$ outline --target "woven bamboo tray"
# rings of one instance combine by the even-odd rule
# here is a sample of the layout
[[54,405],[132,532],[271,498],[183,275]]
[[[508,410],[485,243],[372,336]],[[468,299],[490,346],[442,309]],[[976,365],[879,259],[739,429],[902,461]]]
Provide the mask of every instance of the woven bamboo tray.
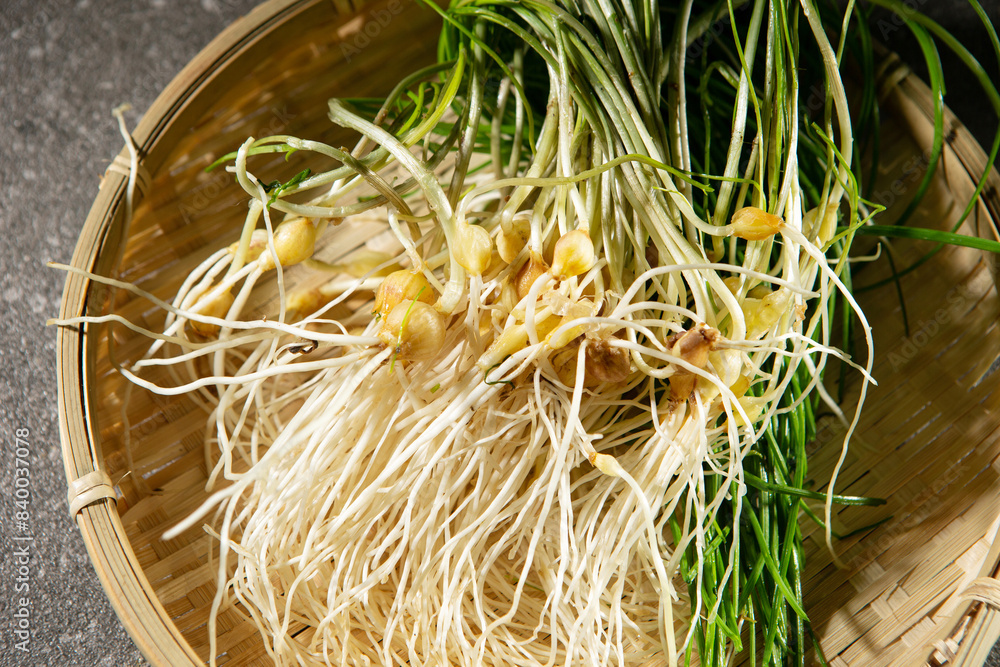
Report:
[[[1000,361],[996,268],[980,251],[948,248],[902,280],[911,328],[907,335],[893,288],[864,293],[862,304],[872,320],[878,354],[874,373],[880,384],[869,396],[861,428],[840,478],[837,492],[888,498],[885,508],[841,508],[834,528],[844,533],[892,515],[880,528],[835,543],[845,568],[835,568],[813,524],[806,524],[807,609],[832,665],[981,664],[1000,632],[996,606],[1000,543],[996,539],[1000,489],[1000,391],[996,391]],[[340,141],[325,119],[327,97],[384,95],[401,73],[433,59],[437,24],[434,14],[405,1],[271,0],[221,34],[165,90],[132,133],[141,158],[133,221],[124,226],[128,155],[125,149],[107,171],[71,264],[102,275],[116,274],[163,298],[171,297],[188,271],[212,251],[235,240],[245,204],[242,191],[223,172],[203,173],[203,167],[250,136],[285,133]],[[211,540],[199,528],[165,542],[161,533],[192,511],[205,497],[204,414],[187,400],[129,390],[112,365],[139,358],[147,341],[119,327],[60,328],[58,343],[60,421],[71,508],[108,596],[142,652],[154,666],[200,665],[208,661],[207,615],[215,590]],[[926,148],[931,142],[932,100],[925,86],[891,61],[882,73],[885,123],[882,170],[876,198],[898,216],[926,169]],[[982,150],[950,116],[945,155],[929,196],[912,223],[944,229],[957,219],[985,162]],[[164,315],[142,300],[70,274],[66,282],[61,317],[114,311],[154,330]],[[270,664],[254,624],[233,609],[219,617],[219,664]],[[963,231],[995,239],[1000,214],[999,179],[995,172]],[[809,466],[821,490],[838,454],[839,425],[823,421]],[[904,266],[927,250],[921,243],[895,242],[896,263]],[[886,275],[883,261],[858,269],[858,284],[872,283]],[[293,157],[283,169],[293,174],[304,167]],[[854,404],[857,383],[848,387],[844,404]]]

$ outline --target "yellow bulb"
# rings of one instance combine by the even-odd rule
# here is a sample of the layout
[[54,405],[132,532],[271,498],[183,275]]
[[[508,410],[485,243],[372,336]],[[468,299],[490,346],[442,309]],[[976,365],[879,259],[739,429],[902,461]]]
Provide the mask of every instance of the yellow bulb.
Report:
[[315,313],[332,300],[332,296],[327,294],[320,288],[305,288],[292,291],[287,295],[286,306],[289,318],[292,320],[302,319]]
[[497,238],[497,247],[499,256],[508,264],[512,262],[526,245],[530,232],[530,225],[528,220],[519,218],[511,221],[510,230],[502,229]]
[[410,270],[399,270],[386,277],[381,284],[376,295],[374,311],[381,316],[385,316],[404,300],[416,300],[428,304],[433,304],[436,299],[436,293],[422,272]]
[[587,345],[585,352],[586,358],[586,371],[588,378],[594,381],[615,383],[624,382],[628,377],[631,371],[631,360],[628,352],[625,348],[611,346],[606,341],[600,340]]
[[823,246],[833,237],[836,230],[837,214],[839,207],[839,203],[831,203],[822,209],[819,207],[814,208],[805,213],[802,220],[803,230],[807,235],[814,235],[818,245]]
[[492,257],[492,240],[489,234],[484,228],[466,223],[462,223],[457,230],[456,247],[452,249],[453,253],[458,264],[471,274],[476,275],[482,275],[490,265]]
[[765,240],[779,231],[783,223],[781,218],[755,207],[745,207],[735,212],[732,218],[730,228],[730,235],[735,235],[746,240],[755,241]]
[[[248,245],[246,254],[243,260],[245,263],[256,261],[259,256],[267,249],[267,234],[266,230],[259,229],[252,232],[250,241]],[[229,246],[229,253],[234,256],[238,253],[240,242],[238,241]]]
[[597,453],[593,453],[589,457],[590,462],[603,473],[612,477],[620,477],[622,470],[620,465],[614,457],[610,455]]
[[[212,290],[210,289],[196,304],[192,310],[198,314],[211,317],[224,318],[228,313],[234,301],[233,295],[228,291],[210,299],[206,298]],[[192,320],[187,323],[193,331],[205,336],[216,336],[220,329],[219,325]]]
[[[691,365],[699,369],[705,369],[713,345],[718,337],[718,330],[702,325],[672,336],[671,353]],[[670,377],[671,399],[676,402],[686,401],[695,389],[697,377],[694,373],[685,368],[678,366],[674,374]]]
[[[291,266],[311,257],[314,251],[317,234],[317,229],[312,220],[305,218],[297,218],[283,222],[274,232],[274,247],[279,263],[284,267]],[[257,260],[259,268],[264,271],[275,268],[274,258],[269,249],[265,249]]]
[[766,293],[758,293],[760,298],[748,298],[743,301],[742,306],[746,322],[748,338],[755,338],[770,330],[789,309],[791,294],[788,289],[781,288],[774,291],[765,290]]
[[430,305],[421,301],[405,300],[399,303],[390,311],[378,336],[386,346],[394,348],[398,359],[406,361],[419,361],[431,359],[439,354],[444,345],[446,330],[445,318]]
[[524,348],[528,341],[528,333],[524,324],[516,324],[506,327],[493,342],[477,363],[480,369],[485,371],[503,362],[507,357]]
[[545,274],[548,268],[540,257],[531,251],[528,261],[521,268],[516,275],[515,280],[518,301],[522,299],[529,293],[531,287],[538,278]]
[[582,274],[591,268],[595,261],[595,249],[589,235],[585,230],[578,229],[563,235],[555,244],[551,273],[558,279],[562,280]]
[[375,251],[364,248],[351,254],[349,258],[338,264],[337,268],[354,277],[361,278],[369,275],[380,276],[387,276],[399,269],[399,265],[395,263],[375,271],[376,267],[387,264],[395,257],[388,253]]

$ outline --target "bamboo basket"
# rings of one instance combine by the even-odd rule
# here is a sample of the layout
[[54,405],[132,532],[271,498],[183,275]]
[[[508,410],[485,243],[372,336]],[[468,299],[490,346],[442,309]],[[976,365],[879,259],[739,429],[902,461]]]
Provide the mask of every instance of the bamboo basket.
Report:
[[[996,266],[978,250],[947,248],[902,281],[912,330],[907,335],[893,289],[864,293],[862,305],[873,320],[877,355],[874,374],[880,385],[872,392],[837,489],[841,493],[887,497],[886,507],[840,508],[834,526],[841,533],[892,516],[876,529],[835,543],[844,567],[835,567],[814,524],[805,524],[807,610],[832,665],[980,665],[1000,634],[1000,541],[996,540],[1000,502],[1000,391],[995,391],[1000,363]],[[226,30],[177,76],[132,132],[141,161],[132,223],[125,226],[128,153],[124,149],[106,173],[73,255],[72,265],[102,275],[114,274],[168,300],[188,271],[212,251],[236,239],[244,198],[226,173],[202,171],[212,159],[236,147],[246,136],[285,133],[339,141],[324,116],[328,97],[385,95],[401,73],[433,59],[438,23],[434,14],[405,0],[348,1],[271,0]],[[154,666],[203,665],[209,658],[207,618],[215,587],[210,538],[198,528],[166,542],[161,534],[205,499],[204,413],[184,398],[165,398],[130,389],[112,365],[140,357],[145,340],[119,327],[61,327],[58,340],[60,424],[70,506],[108,596],[140,650]],[[925,85],[891,58],[881,74],[885,122],[880,192],[890,218],[904,209],[926,168],[925,150],[931,143],[932,99]],[[949,115],[945,154],[930,194],[912,224],[949,228],[971,195],[986,158],[971,136]],[[115,311],[153,329],[163,316],[147,302],[72,274],[67,277],[61,317]],[[219,616],[218,663],[236,666],[270,663],[253,622],[233,609]],[[962,231],[996,239],[1000,208],[995,171]],[[823,421],[809,468],[822,490],[839,453],[839,425]],[[927,250],[915,243],[895,243],[896,262],[906,264]],[[867,283],[884,277],[882,265],[871,265],[857,274]],[[848,386],[844,405],[853,405],[859,386]],[[301,170],[293,155],[287,171]]]

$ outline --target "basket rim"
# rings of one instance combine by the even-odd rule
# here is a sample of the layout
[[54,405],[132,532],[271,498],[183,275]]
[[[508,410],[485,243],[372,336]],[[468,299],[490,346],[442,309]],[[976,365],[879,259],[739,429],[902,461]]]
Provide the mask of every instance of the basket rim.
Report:
[[[145,658],[153,665],[205,665],[164,609],[140,565],[116,509],[114,493],[80,508],[74,517],[90,557],[90,561],[118,617]],[[150,172],[156,172],[168,152],[170,130],[183,127],[183,118],[195,112],[188,103],[202,90],[225,73],[239,70],[241,57],[259,39],[306,10],[322,4],[322,0],[267,0],[228,26],[186,64],[157,97],[131,134],[140,155],[140,165]],[[94,407],[87,388],[93,386],[92,344],[86,326],[57,328],[57,382],[60,441],[65,474],[71,489],[75,481],[105,468],[99,434],[95,428]],[[86,217],[69,266],[100,274],[102,248],[114,248],[125,239],[115,238],[114,230],[124,226],[114,224],[123,218],[128,175],[110,168],[104,173],[97,195]],[[67,273],[60,309],[60,319],[80,316],[86,312],[91,281],[83,275]],[[364,0],[334,0],[332,8],[338,13],[352,13]],[[115,161],[129,161],[128,147],[123,147]]]

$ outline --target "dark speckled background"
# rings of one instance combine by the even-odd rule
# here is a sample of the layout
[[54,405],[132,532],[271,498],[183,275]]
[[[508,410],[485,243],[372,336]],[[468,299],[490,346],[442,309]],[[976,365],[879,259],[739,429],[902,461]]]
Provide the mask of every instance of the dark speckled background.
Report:
[[[0,0],[0,310],[0,483],[3,489],[0,519],[0,665],[133,665],[145,663],[120,625],[95,576],[78,531],[68,517],[56,411],[55,334],[43,321],[57,314],[64,276],[44,266],[46,260],[68,261],[105,167],[123,145],[109,110],[124,101],[132,103],[131,126],[177,72],[224,27],[255,4],[250,0],[43,0]],[[12,620],[15,578],[13,558],[14,537],[32,535],[30,568],[31,640],[29,653],[15,650]],[[988,54],[989,42],[965,3],[939,0],[909,0],[953,31],[973,50]],[[952,77],[947,100],[988,146],[999,124],[967,77]],[[14,433],[21,428],[29,430],[31,498],[28,532],[16,526],[11,493],[14,487]],[[880,36],[912,62],[918,53],[902,28]],[[1000,23],[1000,0],[984,0],[994,24]],[[1000,654],[996,650],[989,665],[1000,666]]]

